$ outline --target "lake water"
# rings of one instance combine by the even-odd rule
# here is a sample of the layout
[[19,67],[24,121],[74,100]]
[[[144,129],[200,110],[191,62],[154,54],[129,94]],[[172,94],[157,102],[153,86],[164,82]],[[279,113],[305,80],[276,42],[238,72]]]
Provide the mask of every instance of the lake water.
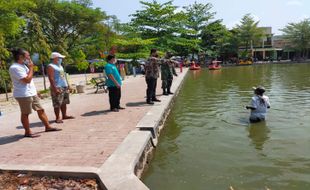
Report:
[[[190,72],[171,112],[167,120],[152,162],[147,172],[143,178],[144,183],[152,190],[227,190],[230,186],[237,190],[264,190],[268,188],[272,190],[310,190],[310,64],[284,64],[282,65],[265,65],[221,68],[222,70],[213,71],[205,70]],[[253,95],[252,86],[263,85],[266,89],[265,95],[270,97],[271,106],[265,122],[254,124],[248,123],[249,111],[244,108],[250,101]]]

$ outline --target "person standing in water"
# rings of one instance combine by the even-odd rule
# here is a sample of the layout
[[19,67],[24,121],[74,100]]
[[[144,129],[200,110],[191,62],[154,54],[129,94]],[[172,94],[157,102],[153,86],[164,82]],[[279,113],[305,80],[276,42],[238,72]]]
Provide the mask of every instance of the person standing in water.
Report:
[[252,97],[251,104],[250,106],[246,106],[246,109],[250,109],[251,110],[250,119],[249,117],[250,122],[254,123],[257,122],[264,121],[266,117],[267,111],[267,109],[269,109],[271,105],[270,106],[269,97],[265,95],[264,94],[265,90],[264,87],[253,87],[254,93],[255,95]]

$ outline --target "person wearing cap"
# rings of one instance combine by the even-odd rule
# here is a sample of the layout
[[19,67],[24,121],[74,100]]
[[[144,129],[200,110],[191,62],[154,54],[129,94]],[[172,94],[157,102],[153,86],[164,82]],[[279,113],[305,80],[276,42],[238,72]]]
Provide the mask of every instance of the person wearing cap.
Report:
[[[57,52],[52,52],[51,57],[52,63],[49,64],[47,69],[48,79],[49,77],[51,91],[52,101],[56,118],[56,123],[63,123],[63,120],[68,119],[74,119],[74,117],[72,116],[68,116],[67,113],[67,106],[70,102],[69,96],[69,92],[68,83],[66,79],[64,69],[62,65],[62,62],[65,57],[65,56]],[[60,117],[60,110],[62,114],[62,120]]]
[[29,116],[32,112],[33,109],[37,112],[38,116],[44,125],[46,132],[57,131],[62,130],[60,129],[51,127],[47,116],[43,108],[40,103],[40,98],[39,100],[40,95],[37,91],[35,85],[33,81],[33,74],[34,70],[33,69],[34,65],[31,59],[28,51],[21,49],[14,49],[12,51],[14,62],[9,69],[10,76],[12,80],[14,88],[13,93],[14,98],[15,98],[19,105],[21,113],[21,122],[25,130],[24,138],[25,137],[33,138],[41,136],[37,134],[33,134],[30,128]]
[[270,106],[269,97],[265,95],[264,94],[265,90],[264,87],[253,87],[254,93],[255,95],[252,97],[250,106],[246,106],[246,109],[250,109],[251,111],[250,118],[250,122],[257,122],[264,121],[266,117],[267,111],[267,109],[269,109],[271,105]]

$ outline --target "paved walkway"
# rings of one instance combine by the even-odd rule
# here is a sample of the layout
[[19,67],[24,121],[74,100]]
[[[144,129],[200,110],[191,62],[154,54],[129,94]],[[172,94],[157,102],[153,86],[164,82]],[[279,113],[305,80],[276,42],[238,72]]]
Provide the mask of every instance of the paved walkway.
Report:
[[[52,126],[62,128],[61,132],[44,133],[44,128],[35,113],[30,116],[32,132],[36,133],[41,133],[40,137],[35,139],[23,138],[24,129],[22,128],[19,120],[20,114],[17,106],[13,106],[14,109],[0,117],[0,164],[19,165],[63,166],[73,166],[100,167],[124,139],[128,133],[135,129],[138,122],[151,107],[145,103],[145,92],[146,86],[144,76],[137,76],[136,78],[130,77],[124,81],[121,104],[127,108],[117,113],[109,112],[108,94],[102,93],[94,94],[94,89],[90,86],[84,94],[71,95],[71,103],[68,107],[68,113],[77,117],[73,120],[67,120],[62,124],[52,123]],[[42,102],[50,121],[54,120],[52,104],[50,100],[46,100]],[[157,93],[161,93],[160,84],[159,80]]]

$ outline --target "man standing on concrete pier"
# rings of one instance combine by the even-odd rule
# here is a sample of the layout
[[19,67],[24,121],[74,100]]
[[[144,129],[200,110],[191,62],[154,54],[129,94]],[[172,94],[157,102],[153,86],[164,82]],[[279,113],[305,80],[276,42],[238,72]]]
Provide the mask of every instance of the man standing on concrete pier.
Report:
[[107,60],[108,64],[105,67],[105,72],[108,78],[107,83],[109,94],[110,110],[113,112],[119,112],[120,109],[126,109],[120,106],[121,92],[122,79],[116,66],[116,60],[115,55],[109,55],[107,56]]
[[41,136],[40,135],[32,133],[30,127],[29,119],[29,115],[32,113],[32,109],[36,111],[40,119],[45,127],[45,131],[48,132],[54,131],[58,131],[61,129],[54,128],[50,126],[47,115],[46,115],[44,110],[40,103],[37,91],[33,81],[33,69],[34,65],[30,57],[29,52],[22,49],[16,49],[12,51],[14,62],[10,67],[9,71],[13,84],[14,88],[13,95],[17,101],[20,107],[21,115],[21,121],[23,126],[25,130],[25,137],[33,138]]
[[146,96],[146,100],[147,104],[154,104],[154,102],[160,102],[160,100],[156,98],[156,94],[157,80],[159,77],[159,61],[157,51],[156,49],[152,49],[150,54],[150,58],[148,60],[145,65],[145,77],[147,85]]
[[[65,74],[64,69],[62,66],[62,62],[65,57],[65,56],[57,52],[53,52],[51,55],[52,62],[48,66],[47,72],[51,87],[51,93],[54,110],[56,118],[56,123],[63,123],[63,120],[68,119],[74,119],[74,117],[72,116],[68,116],[67,113],[67,106],[70,102],[69,97],[69,89]],[[60,110],[62,113],[62,119],[60,119]]]
[[163,95],[165,95],[174,94],[171,92],[171,88],[173,79],[173,75],[176,76],[177,76],[174,65],[175,63],[176,62],[171,59],[172,55],[172,53],[171,52],[167,52],[165,58],[162,62],[161,67],[161,75],[162,83]]

